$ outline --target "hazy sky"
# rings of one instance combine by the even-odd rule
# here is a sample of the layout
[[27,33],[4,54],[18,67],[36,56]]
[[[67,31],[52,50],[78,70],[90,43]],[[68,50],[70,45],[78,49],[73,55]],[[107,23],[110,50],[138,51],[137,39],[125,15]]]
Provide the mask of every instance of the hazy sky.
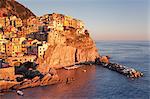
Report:
[[149,8],[149,0],[16,0],[23,4],[36,14],[38,16],[40,16],[47,13],[51,13],[55,12],[64,14],[69,15],[82,20],[85,22],[87,28],[88,28],[93,39],[98,40],[148,40],[149,35],[148,34],[148,30],[149,24],[148,24]]

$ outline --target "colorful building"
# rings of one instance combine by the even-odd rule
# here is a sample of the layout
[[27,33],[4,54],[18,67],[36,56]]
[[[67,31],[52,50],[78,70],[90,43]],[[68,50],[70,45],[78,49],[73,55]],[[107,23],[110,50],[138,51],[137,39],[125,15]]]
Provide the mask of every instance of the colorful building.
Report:
[[48,46],[48,44],[47,43],[44,43],[40,46],[38,46],[38,56],[39,58],[43,58],[46,50],[47,50]]

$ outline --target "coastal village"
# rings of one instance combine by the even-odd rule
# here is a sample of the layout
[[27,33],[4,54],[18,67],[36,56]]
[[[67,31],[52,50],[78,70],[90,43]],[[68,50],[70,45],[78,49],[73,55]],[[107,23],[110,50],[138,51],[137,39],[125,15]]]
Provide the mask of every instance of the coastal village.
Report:
[[[3,71],[7,68],[8,70],[8,67],[10,71],[12,74],[14,66],[20,65],[20,63],[28,62],[28,61],[32,62],[36,62],[37,58],[43,58],[46,50],[47,50],[48,46],[60,43],[65,43],[66,39],[65,36],[63,37],[59,37],[67,34],[69,37],[68,32],[68,31],[75,30],[74,35],[83,35],[87,33],[85,29],[84,23],[80,20],[75,19],[69,16],[66,16],[62,14],[58,14],[54,13],[52,14],[48,14],[41,17],[35,17],[31,16],[26,22],[26,25],[23,24],[23,21],[15,16],[12,16],[0,17],[0,67],[0,71]],[[2,72],[0,72],[0,75],[1,75]],[[4,76],[0,76],[1,78],[2,77]]]
[[30,87],[43,86],[51,84],[55,84],[62,81],[70,81],[65,77],[56,72],[65,67],[65,70],[73,69],[75,68],[71,68],[76,64],[83,62],[95,61],[95,58],[99,56],[96,46],[91,38],[90,38],[88,30],[87,31],[84,24],[81,20],[62,14],[54,13],[50,14],[46,14],[42,16],[37,16],[33,13],[30,10],[14,0],[0,0],[0,92],[5,91],[12,90],[16,90]]
[[[69,76],[61,75],[57,73],[58,69],[64,69],[67,71],[71,69],[76,69],[80,67],[80,65],[101,65],[106,68],[116,71],[130,77],[136,78],[142,76],[142,74],[133,69],[122,66],[117,64],[113,64],[109,62],[109,56],[100,56],[96,47],[95,42],[91,39],[89,31],[86,28],[84,22],[78,19],[62,14],[54,13],[50,14],[46,14],[42,16],[35,16],[31,11],[15,1],[16,0],[1,0],[0,4],[7,2],[4,5],[11,3],[16,4],[20,9],[24,9],[25,13],[16,12],[15,7],[10,5],[5,8],[5,7],[0,8],[0,91],[17,90],[26,88],[30,87],[43,86],[57,83],[63,81],[69,82]],[[11,6],[13,10],[11,14],[10,11]],[[81,70],[82,72],[86,72],[86,70]],[[29,16],[23,16],[27,14]]]
[[[60,40],[64,40],[65,43],[65,39],[66,38],[58,40],[60,35],[61,37],[60,32],[64,32],[64,36],[71,29],[76,31],[75,33],[76,35],[85,34],[85,31],[84,24],[82,21],[74,19],[68,16],[65,16],[61,14],[54,14],[56,13],[53,14],[45,15],[41,17],[32,17],[27,20],[26,26],[24,25],[23,24],[21,19],[16,17],[17,16],[4,17],[0,17],[0,58],[4,60],[8,63],[11,63],[8,65],[13,66],[16,62],[20,62],[22,63],[27,61],[31,61],[32,62],[38,58],[43,58],[44,53],[48,47],[49,45],[53,45],[56,43],[62,42]],[[58,38],[57,41],[53,41],[52,38]],[[0,66],[3,67],[4,65]]]

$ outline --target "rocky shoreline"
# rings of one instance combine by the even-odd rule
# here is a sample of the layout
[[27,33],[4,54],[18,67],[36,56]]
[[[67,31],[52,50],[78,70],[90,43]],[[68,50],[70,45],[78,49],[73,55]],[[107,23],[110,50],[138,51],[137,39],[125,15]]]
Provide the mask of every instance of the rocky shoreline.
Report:
[[114,63],[109,63],[103,62],[96,60],[98,61],[93,62],[77,63],[76,66],[77,67],[79,68],[69,69],[62,68],[56,69],[53,68],[49,69],[48,73],[45,73],[41,79],[39,76],[36,76],[31,79],[28,79],[24,78],[23,80],[19,82],[15,81],[12,81],[0,80],[0,93],[7,91],[19,90],[22,89],[35,87],[40,86],[45,86],[53,84],[62,83],[70,83],[75,80],[74,77],[69,76],[71,75],[65,75],[64,76],[65,72],[69,72],[72,73],[77,70],[79,70],[83,72],[87,72],[88,70],[87,66],[88,67],[96,66],[101,66],[117,72],[131,78],[136,78],[144,76],[142,75],[144,74],[132,68],[127,68],[129,67],[124,66]]
[[77,80],[75,73],[76,72],[80,72],[85,73],[89,71],[88,68],[95,68],[95,65],[90,66],[84,65],[80,66],[80,67],[75,69],[67,70],[63,68],[56,69],[55,73],[53,72],[51,72],[47,74],[41,79],[37,76],[30,80],[28,79],[29,80],[25,79],[25,80],[21,82],[11,81],[0,81],[0,85],[1,91],[0,89],[1,96],[3,92],[13,91],[16,90],[20,90],[24,89],[29,88],[40,86],[45,86],[55,84],[64,83],[68,84],[75,80]]
[[25,80],[21,82],[13,81],[9,81],[1,80],[0,83],[0,92],[2,92],[16,90],[27,88],[32,87],[43,86],[52,84],[56,84],[59,80],[59,78],[57,74],[52,76],[50,75],[52,74],[47,74],[41,79],[38,77],[33,78],[32,80],[26,79]]
[[133,68],[126,67],[126,66],[115,63],[108,63],[110,64],[105,63],[101,63],[99,64],[105,68],[107,68],[113,71],[115,71],[130,78],[138,78],[143,76],[144,74],[142,72],[138,71]]

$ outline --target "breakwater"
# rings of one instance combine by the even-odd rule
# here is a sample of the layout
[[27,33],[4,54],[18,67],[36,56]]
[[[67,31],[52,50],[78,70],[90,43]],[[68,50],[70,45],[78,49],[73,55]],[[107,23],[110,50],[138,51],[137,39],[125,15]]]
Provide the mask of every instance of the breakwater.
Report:
[[128,77],[133,78],[138,78],[143,76],[144,74],[141,72],[133,68],[125,66],[126,65],[122,65],[117,63],[108,62],[108,63],[100,61],[99,57],[98,60],[97,58],[95,62],[89,62],[77,63],[74,65],[96,65],[101,66],[105,68],[108,68],[110,70],[115,71]]
[[121,65],[117,63],[108,63],[100,62],[99,65],[109,69],[117,72],[131,78],[136,78],[144,76],[143,75],[143,73],[134,69],[135,68],[130,68],[123,65]]

